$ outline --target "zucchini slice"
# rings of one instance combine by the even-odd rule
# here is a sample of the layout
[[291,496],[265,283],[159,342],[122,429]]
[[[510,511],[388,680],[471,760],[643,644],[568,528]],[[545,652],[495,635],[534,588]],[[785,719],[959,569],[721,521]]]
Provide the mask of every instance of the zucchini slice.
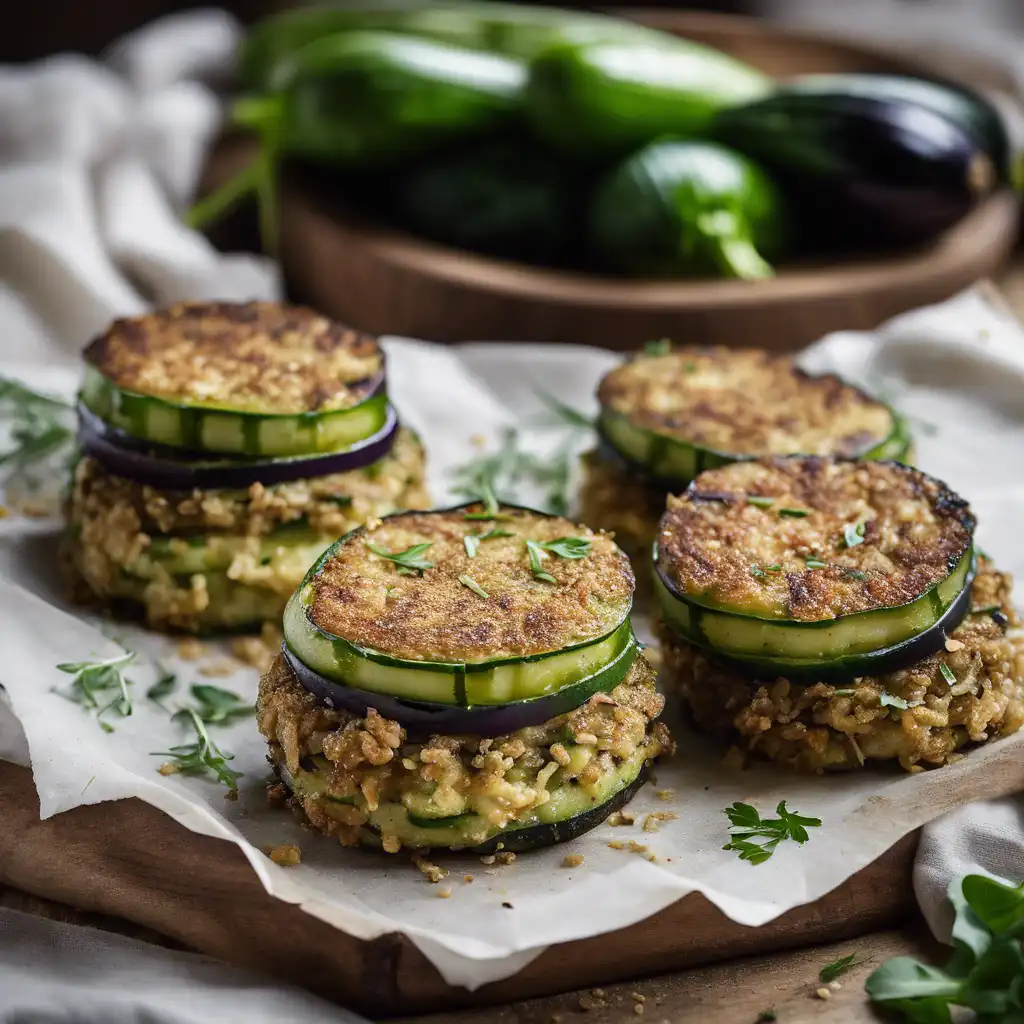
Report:
[[[437,817],[410,812],[403,803],[383,802],[369,811],[361,795],[342,801],[354,805],[367,814],[367,822],[360,831],[360,842],[379,847],[382,834],[397,838],[403,847],[412,849],[445,848],[483,854],[499,850],[518,852],[540,848],[571,840],[598,826],[612,813],[626,804],[644,784],[650,772],[651,760],[647,746],[642,743],[631,756],[621,761],[614,772],[608,773],[594,792],[569,782],[551,787],[551,799],[501,829],[473,812]],[[326,777],[331,766],[323,758],[316,758],[316,771],[302,767],[294,774],[278,760],[272,760],[275,773],[301,803],[322,801],[322,810],[330,817],[337,815],[342,802],[326,797]]]
[[942,483],[900,464],[792,457],[736,464],[701,474],[680,498],[672,498],[660,525],[654,552],[656,591],[664,623],[684,639],[768,677],[833,680],[892,671],[935,652],[968,612],[975,569],[973,546],[974,518],[966,504]]
[[[413,701],[467,708],[541,698],[574,686],[579,691],[601,689],[633,661],[636,645],[628,619],[634,583],[628,560],[607,536],[531,510],[503,507],[491,519],[479,503],[439,512],[399,514],[350,532],[322,555],[288,603],[283,623],[289,651],[313,672],[351,688]],[[556,543],[568,537],[575,539],[568,547]],[[551,544],[571,557],[554,553]]]
[[119,321],[85,350],[85,373],[80,397],[83,405],[109,424],[136,438],[191,451],[274,457],[341,451],[379,432],[387,418],[387,402],[383,390],[383,355],[375,339],[336,325],[309,310],[266,303],[239,304],[185,304],[130,320]]
[[598,393],[601,409],[598,426],[602,441],[620,457],[647,476],[670,485],[685,484],[705,470],[758,456],[800,454],[904,461],[909,456],[910,438],[906,424],[888,405],[832,375],[814,376],[802,372],[790,359],[759,350],[709,349],[681,349],[658,355],[638,355],[609,373],[602,381]]

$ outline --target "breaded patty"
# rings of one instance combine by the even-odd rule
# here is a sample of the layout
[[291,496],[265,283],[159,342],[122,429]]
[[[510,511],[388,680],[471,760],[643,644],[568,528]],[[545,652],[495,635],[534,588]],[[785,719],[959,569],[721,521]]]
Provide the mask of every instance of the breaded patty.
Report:
[[66,509],[69,528],[64,553],[77,599],[131,607],[154,628],[201,632],[247,628],[268,620],[279,623],[286,601],[316,557],[339,536],[370,518],[430,503],[425,488],[423,450],[412,434],[403,434],[388,455],[373,466],[372,476],[361,470],[267,488],[256,484],[246,492],[195,491],[190,494],[163,492],[110,474],[89,457],[80,459]]
[[[372,523],[335,547],[304,595],[310,619],[324,631],[396,658],[464,662],[476,662],[546,653],[599,638],[616,628],[628,615],[635,581],[627,558],[609,537],[563,519],[516,509],[503,509],[499,518],[484,522],[467,518],[467,512],[479,511],[480,505],[442,512],[410,513]],[[587,544],[582,557],[571,558],[540,552],[541,568],[551,579],[539,578],[532,568],[527,541],[544,543],[567,537],[579,538]],[[422,571],[406,569],[379,552],[399,554],[419,545],[427,545],[418,555],[430,564]]]
[[383,366],[383,356],[376,339],[333,322],[309,309],[267,302],[229,303],[185,303],[130,319],[119,320],[84,350],[85,361],[122,389],[184,404],[270,414],[314,413],[350,407],[363,400]]
[[771,618],[815,621],[909,603],[946,578],[970,549],[975,521],[966,502],[940,482],[901,464],[797,457],[738,463],[702,473],[681,496],[670,498],[658,532],[658,568],[670,587],[702,603]]
[[[654,672],[640,655],[623,681],[609,694],[597,694],[575,711],[496,739],[462,736],[434,736],[422,743],[409,743],[401,726],[371,710],[364,719],[326,706],[301,687],[282,656],[261,680],[258,702],[258,728],[270,744],[271,761],[293,774],[310,765],[307,759],[319,758],[324,785],[321,792],[304,794],[297,800],[313,825],[348,846],[367,841],[380,843],[387,852],[397,852],[408,829],[407,816],[428,801],[432,809],[445,814],[474,816],[464,823],[460,846],[474,845],[489,838],[498,829],[535,823],[537,813],[560,788],[572,787],[601,801],[610,781],[630,763],[634,772],[658,756],[671,753],[673,743],[666,727],[655,721],[665,703],[654,687]],[[374,824],[374,835],[366,835],[368,822]]]
[[743,455],[790,454],[861,456],[890,437],[897,430],[894,415],[885,404],[833,376],[811,376],[798,369],[792,359],[755,349],[684,348],[662,355],[639,354],[607,374],[599,386],[598,397],[604,410],[627,417],[631,425],[719,452]]
[[661,677],[669,690],[680,694],[700,728],[732,740],[745,752],[807,772],[858,768],[873,760],[896,760],[906,770],[948,762],[963,747],[1014,733],[1024,724],[1024,643],[1010,604],[1010,579],[984,563],[973,588],[974,613],[947,639],[946,649],[907,668],[879,677],[861,677],[839,688],[822,682],[799,686],[786,679],[753,680],[683,640],[660,622],[657,627],[663,655]]

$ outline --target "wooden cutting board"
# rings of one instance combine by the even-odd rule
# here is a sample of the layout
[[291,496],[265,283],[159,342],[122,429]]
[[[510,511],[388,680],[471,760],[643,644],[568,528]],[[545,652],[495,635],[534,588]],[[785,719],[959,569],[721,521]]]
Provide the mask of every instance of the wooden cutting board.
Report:
[[[29,769],[0,762],[0,883],[85,910],[127,919],[217,958],[278,976],[375,1017],[501,1002],[592,986],[735,957],[855,937],[903,921],[913,904],[911,869],[917,837],[911,834],[823,899],[791,911],[759,929],[735,925],[701,895],[691,894],[645,921],[604,936],[553,946],[514,976],[471,993],[447,985],[421,953],[399,934],[361,942],[267,894],[239,850],[232,844],[190,832],[153,807],[133,799],[78,808],[40,822],[38,802]],[[1024,764],[1018,744],[1005,744],[1005,754],[993,758],[984,772],[958,778],[938,813],[969,800],[990,798],[1024,789]]]

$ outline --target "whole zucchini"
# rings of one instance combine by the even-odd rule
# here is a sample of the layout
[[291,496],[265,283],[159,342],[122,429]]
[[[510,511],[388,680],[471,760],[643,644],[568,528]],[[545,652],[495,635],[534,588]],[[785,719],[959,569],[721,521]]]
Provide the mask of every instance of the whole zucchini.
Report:
[[831,249],[855,245],[922,244],[951,227],[991,190],[997,177],[991,157],[959,123],[918,103],[845,92],[838,87],[836,91],[782,92],[752,104],[723,111],[716,119],[714,137],[762,164],[794,197],[793,209],[800,217],[805,244]]
[[768,79],[756,70],[714,49],[678,38],[670,46],[631,41],[558,46],[542,53],[530,63],[525,105],[526,115],[535,132],[554,149],[585,159],[619,158],[663,136],[701,136],[707,132],[715,116],[725,108],[759,99],[769,91]]
[[543,49],[561,43],[632,39],[673,41],[673,37],[622,19],[579,11],[478,0],[443,0],[435,4],[425,0],[349,0],[333,4],[284,10],[254,25],[240,46],[237,60],[238,74],[242,87],[256,92],[271,89],[282,64],[303,47],[324,36],[353,31],[384,31],[414,36],[528,60]]
[[403,36],[382,33],[354,32],[320,38],[294,55],[276,93],[266,98],[245,101],[237,107],[236,120],[272,139],[274,145],[285,153],[328,162],[335,166],[378,166],[502,127],[519,112],[525,76],[523,65],[511,59]]
[[650,145],[622,162],[597,188],[589,213],[588,234],[597,257],[606,269],[636,276],[718,276],[751,279],[770,277],[774,272],[767,260],[780,252],[783,235],[782,202],[772,182],[759,168],[740,155],[716,144],[684,141],[664,141]]
[[565,252],[573,232],[578,182],[571,170],[545,152],[517,140],[502,140],[468,149],[436,155],[400,174],[392,203],[401,224],[413,232],[441,243],[491,256],[539,264],[556,263]]
[[1008,182],[1011,176],[1012,148],[1005,123],[995,106],[974,90],[953,82],[905,76],[851,73],[847,74],[803,76],[779,86],[778,94],[808,96],[841,94],[916,104],[948,118],[962,127],[991,158],[1002,181]]

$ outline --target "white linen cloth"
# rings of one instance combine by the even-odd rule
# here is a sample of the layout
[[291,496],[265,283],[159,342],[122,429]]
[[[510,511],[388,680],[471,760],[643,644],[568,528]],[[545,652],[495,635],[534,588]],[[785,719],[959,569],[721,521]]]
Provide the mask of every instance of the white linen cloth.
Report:
[[[194,187],[202,152],[219,123],[215,94],[199,80],[223,72],[238,30],[222,12],[206,11],[177,16],[137,33],[116,46],[103,64],[62,56],[29,68],[0,69],[0,366],[61,363],[72,369],[80,346],[114,316],[136,313],[152,303],[199,297],[234,299],[278,296],[276,269],[260,257],[222,256],[175,219]],[[1021,504],[1016,486],[1024,466],[1024,332],[979,296],[971,293],[946,306],[902,317],[876,334],[837,335],[808,353],[807,363],[838,368],[854,379],[913,382],[908,398],[926,420],[929,384],[941,390],[948,409],[970,409],[972,442],[958,448],[960,463],[948,464],[950,481],[998,456],[999,467],[990,492],[969,495],[982,512],[1002,519]],[[928,920],[942,933],[945,885],[949,877],[977,867],[1016,878],[1024,861],[1024,831],[1017,799],[966,807],[927,827],[917,867],[917,891]],[[514,410],[531,391],[524,377],[516,394],[509,392],[509,361],[498,348],[469,346],[461,354],[461,370],[492,386]],[[568,385],[560,397],[579,406],[589,402],[592,372],[612,357],[594,355],[587,374],[560,372],[558,351],[533,352],[542,368],[550,365],[553,379]],[[438,355],[428,348],[400,342],[403,361],[391,362],[397,391]],[[23,737],[0,703],[0,755],[24,759]],[[435,409],[442,431],[455,410]],[[135,986],[141,1016],[150,993]],[[525,964],[537,952],[528,949],[509,959]],[[986,402],[968,393],[971,387],[988,389]],[[219,1020],[216,1013],[191,1020]]]

